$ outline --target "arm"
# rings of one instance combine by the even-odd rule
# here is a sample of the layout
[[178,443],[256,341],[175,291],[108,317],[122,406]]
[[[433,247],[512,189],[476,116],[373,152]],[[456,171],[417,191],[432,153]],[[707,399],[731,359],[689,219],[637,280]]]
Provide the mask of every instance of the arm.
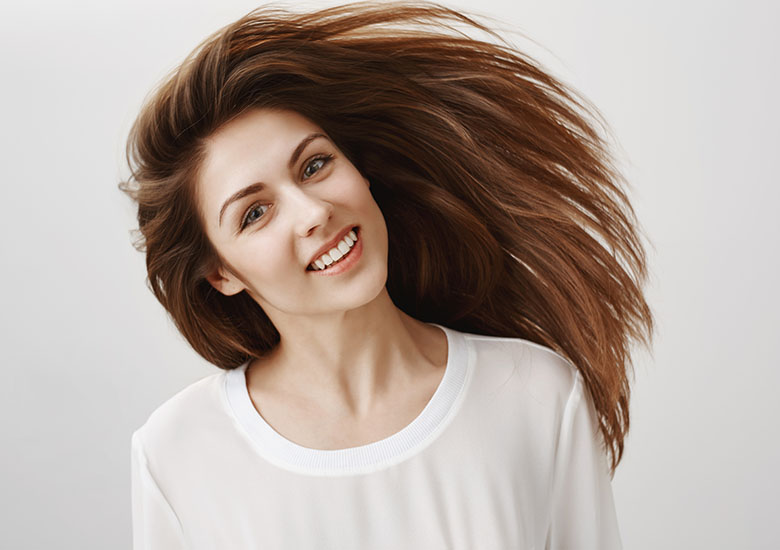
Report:
[[577,371],[573,387],[564,410],[554,466],[551,520],[547,536],[546,550],[618,550],[622,549],[606,456],[601,446],[603,439],[599,430],[596,413],[579,371]]
[[131,451],[131,484],[132,518],[133,550],[185,550],[187,547],[185,543],[182,529],[178,518],[151,474],[139,431],[135,431],[132,436]]

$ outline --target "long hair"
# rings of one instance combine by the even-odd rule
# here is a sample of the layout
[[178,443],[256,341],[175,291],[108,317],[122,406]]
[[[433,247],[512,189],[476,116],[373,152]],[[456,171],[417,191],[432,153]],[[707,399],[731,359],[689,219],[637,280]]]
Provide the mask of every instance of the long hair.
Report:
[[[620,461],[629,424],[629,371],[632,340],[650,346],[654,319],[641,291],[648,274],[637,221],[624,190],[627,185],[594,121],[609,129],[595,107],[501,38],[475,16],[431,2],[359,2],[298,14],[270,3],[207,37],[148,97],[130,132],[126,153],[132,176],[119,187],[137,201],[140,236],[134,246],[145,252],[149,286],[193,348],[210,363],[227,370],[273,349],[280,336],[260,306],[245,291],[230,297],[217,292],[204,278],[220,261],[198,218],[193,185],[204,157],[204,140],[227,122],[252,108],[283,108],[296,111],[322,127],[371,185],[371,191],[385,218],[389,237],[387,290],[395,305],[412,317],[477,334],[523,338],[552,348],[579,368],[595,405],[613,473]],[[457,25],[496,36],[502,44],[474,39]]]

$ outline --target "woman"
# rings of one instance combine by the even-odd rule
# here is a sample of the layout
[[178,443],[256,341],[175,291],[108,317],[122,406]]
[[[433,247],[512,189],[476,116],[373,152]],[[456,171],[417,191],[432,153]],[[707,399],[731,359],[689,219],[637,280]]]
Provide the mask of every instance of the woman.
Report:
[[301,15],[266,5],[219,31],[200,44],[148,99],[131,132],[127,151],[133,177],[120,186],[138,202],[138,220],[151,288],[195,351],[222,370],[195,382],[162,404],[132,436],[134,547],[138,549],[361,548],[621,548],[610,479],[620,461],[629,424],[629,348],[633,339],[649,345],[653,321],[641,289],[647,269],[634,215],[605,145],[574,93],[513,48],[476,40],[455,29],[459,23],[490,33],[484,24],[437,3],[355,3]]

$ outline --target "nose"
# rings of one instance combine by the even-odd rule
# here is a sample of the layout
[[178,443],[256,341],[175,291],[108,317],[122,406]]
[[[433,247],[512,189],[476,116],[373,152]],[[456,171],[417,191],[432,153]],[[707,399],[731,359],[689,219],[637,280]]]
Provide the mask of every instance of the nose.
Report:
[[293,186],[290,188],[289,203],[294,220],[295,228],[296,233],[301,236],[309,236],[318,226],[326,226],[333,212],[333,206],[330,202],[319,197],[298,186]]

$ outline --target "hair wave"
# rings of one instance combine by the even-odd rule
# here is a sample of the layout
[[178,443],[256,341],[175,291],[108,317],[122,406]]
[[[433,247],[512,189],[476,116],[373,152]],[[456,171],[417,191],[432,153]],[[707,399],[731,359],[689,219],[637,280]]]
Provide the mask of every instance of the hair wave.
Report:
[[[258,304],[245,292],[229,297],[216,292],[204,277],[220,261],[199,222],[193,183],[203,158],[205,139],[225,123],[251,108],[291,108],[321,126],[368,181],[388,226],[389,254],[387,289],[395,305],[413,317],[472,333],[523,338],[548,346],[569,359],[580,371],[595,404],[613,472],[621,460],[629,422],[629,371],[632,340],[650,346],[654,322],[642,291],[648,273],[638,223],[624,190],[626,185],[597,126],[608,127],[595,107],[471,15],[431,2],[358,2],[301,14],[269,3],[207,37],[148,97],[130,132],[126,153],[132,176],[119,187],[138,203],[139,250],[145,251],[149,286],[193,348],[210,363],[227,370],[268,352],[280,339],[277,331]],[[463,27],[496,36],[501,44],[469,36]]]

